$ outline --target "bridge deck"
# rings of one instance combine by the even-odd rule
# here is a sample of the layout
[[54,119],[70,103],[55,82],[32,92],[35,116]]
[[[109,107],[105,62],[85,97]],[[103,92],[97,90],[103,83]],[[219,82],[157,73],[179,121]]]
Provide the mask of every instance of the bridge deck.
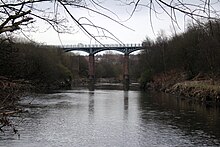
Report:
[[99,45],[97,44],[93,45],[89,45],[79,44],[77,45],[69,45],[59,46],[61,49],[62,47],[65,52],[74,51],[82,51],[86,52],[90,54],[95,54],[102,51],[110,50],[114,50],[124,53],[130,54],[132,52],[139,50],[144,49],[142,45],[143,44],[125,44],[127,45],[123,44],[109,44]]

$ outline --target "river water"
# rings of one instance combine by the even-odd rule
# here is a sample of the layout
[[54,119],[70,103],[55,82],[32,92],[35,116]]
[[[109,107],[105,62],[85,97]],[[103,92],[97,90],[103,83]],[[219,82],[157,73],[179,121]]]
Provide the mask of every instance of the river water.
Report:
[[63,91],[51,94],[44,94],[28,96],[23,98],[20,103],[21,107],[25,108],[25,112],[13,118],[13,121],[19,131],[20,137],[16,134],[13,134],[11,130],[5,132],[0,134],[0,146],[32,147],[49,146],[59,146],[70,147],[74,146],[85,147],[130,147],[163,146],[220,146],[220,110],[216,108],[205,107],[186,100],[181,100],[181,98],[161,93],[134,91],[125,92],[121,90],[100,90],[90,91],[83,89],[73,90]]

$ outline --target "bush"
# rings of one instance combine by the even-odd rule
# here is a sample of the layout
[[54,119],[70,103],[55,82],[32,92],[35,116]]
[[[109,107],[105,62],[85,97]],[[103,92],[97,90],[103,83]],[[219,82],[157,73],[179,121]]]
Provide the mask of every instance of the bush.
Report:
[[140,85],[142,89],[145,89],[147,85],[147,82],[148,84],[151,80],[152,82],[153,75],[152,70],[146,70],[141,74],[140,81]]

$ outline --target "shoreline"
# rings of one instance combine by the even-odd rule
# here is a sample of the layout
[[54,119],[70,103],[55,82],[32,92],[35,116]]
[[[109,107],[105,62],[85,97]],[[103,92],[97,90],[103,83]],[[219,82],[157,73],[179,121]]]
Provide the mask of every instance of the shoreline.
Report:
[[153,78],[153,81],[147,83],[146,86],[145,90],[152,90],[164,92],[170,94],[187,98],[194,100],[200,103],[211,103],[220,104],[220,82],[217,78],[213,80],[213,79],[208,76],[204,76],[198,75],[195,77],[191,79],[187,79],[186,73],[182,72],[178,72],[174,73],[175,72],[170,72],[166,74],[155,75]]
[[21,97],[27,94],[33,90],[34,88],[31,84],[30,82],[23,80],[12,80],[8,78],[1,76],[0,77],[0,100],[1,98],[0,107],[0,120],[1,118],[0,125],[0,131],[4,133],[5,132],[4,129],[5,128],[9,127],[12,131],[13,133],[18,135],[19,137],[19,133],[15,126],[11,124],[13,124],[13,119],[10,118],[15,114],[23,112],[23,110],[22,109],[18,107],[18,102],[20,98]]

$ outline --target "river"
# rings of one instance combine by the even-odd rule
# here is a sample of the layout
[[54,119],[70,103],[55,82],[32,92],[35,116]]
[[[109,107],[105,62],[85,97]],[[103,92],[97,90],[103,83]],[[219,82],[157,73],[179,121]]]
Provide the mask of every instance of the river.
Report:
[[21,147],[59,146],[70,147],[129,147],[164,146],[220,146],[220,110],[217,108],[207,107],[173,96],[162,93],[134,91],[125,92],[121,90],[101,90],[89,91],[85,89],[78,89],[76,90],[68,90],[50,94],[41,94],[23,97],[20,103],[21,107],[25,108],[25,112],[14,117],[13,121],[19,131],[20,137],[16,134],[10,133],[10,130],[0,134],[0,146],[12,147],[10,146]]

